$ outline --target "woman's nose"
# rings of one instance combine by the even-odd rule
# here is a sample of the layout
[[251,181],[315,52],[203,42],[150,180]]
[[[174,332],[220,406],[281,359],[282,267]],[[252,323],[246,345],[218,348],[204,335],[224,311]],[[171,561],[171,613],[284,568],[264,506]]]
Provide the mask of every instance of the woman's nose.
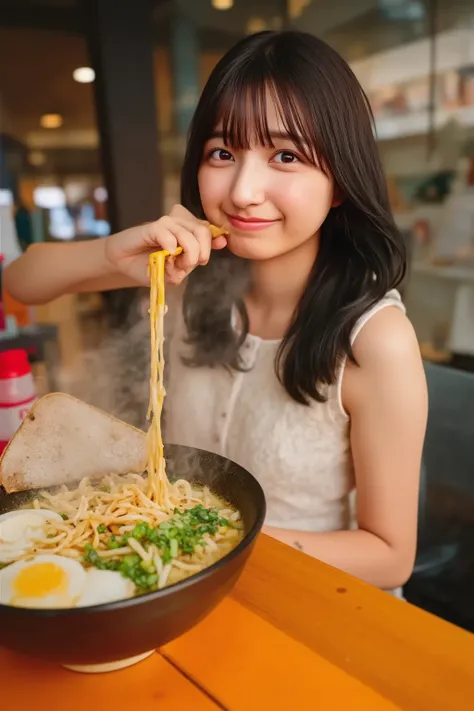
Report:
[[262,204],[265,200],[266,193],[265,184],[265,171],[256,164],[249,161],[239,167],[235,174],[230,197],[233,203],[238,207],[244,208],[250,205],[255,205]]

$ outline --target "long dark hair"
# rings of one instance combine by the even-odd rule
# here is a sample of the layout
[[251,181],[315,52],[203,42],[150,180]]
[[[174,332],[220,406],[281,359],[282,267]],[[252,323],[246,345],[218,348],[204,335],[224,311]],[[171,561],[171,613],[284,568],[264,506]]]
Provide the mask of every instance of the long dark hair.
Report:
[[[331,209],[321,228],[319,251],[304,292],[278,351],[275,365],[277,375],[289,395],[297,402],[324,401],[325,386],[335,382],[339,365],[345,356],[355,362],[349,338],[357,320],[403,279],[405,271],[405,246],[392,217],[385,180],[373,132],[373,118],[367,98],[348,64],[328,45],[310,34],[294,31],[258,33],[243,39],[220,60],[205,86],[190,129],[188,146],[182,171],[181,202],[196,215],[204,217],[199,193],[197,177],[204,146],[218,123],[222,122],[225,143],[236,149],[246,149],[256,141],[272,147],[265,109],[266,92],[271,91],[286,130],[307,159],[320,166],[331,175],[344,198],[340,206]],[[242,299],[248,264],[226,250],[215,253],[207,268],[196,270],[190,275],[184,299],[184,316],[193,355],[186,362],[192,366],[224,366],[241,369],[239,349],[248,332],[248,321]],[[237,334],[231,323],[231,309],[239,307],[244,329]]]

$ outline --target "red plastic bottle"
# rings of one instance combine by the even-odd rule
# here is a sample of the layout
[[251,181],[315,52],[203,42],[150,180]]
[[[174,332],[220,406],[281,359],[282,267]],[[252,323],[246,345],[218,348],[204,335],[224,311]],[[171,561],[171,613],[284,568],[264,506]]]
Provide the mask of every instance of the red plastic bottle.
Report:
[[26,350],[15,349],[0,353],[0,453],[1,453],[15,433],[32,406],[36,399],[36,390]]
[[4,331],[6,328],[5,314],[4,312],[2,290],[2,272],[4,259],[4,255],[0,253],[0,331]]

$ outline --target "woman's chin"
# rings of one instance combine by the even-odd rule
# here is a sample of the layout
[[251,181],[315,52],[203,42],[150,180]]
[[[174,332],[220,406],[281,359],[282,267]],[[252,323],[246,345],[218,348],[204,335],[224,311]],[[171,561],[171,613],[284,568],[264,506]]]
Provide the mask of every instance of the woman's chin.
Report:
[[227,247],[230,252],[236,256],[244,259],[253,260],[265,260],[275,256],[264,242],[265,241],[254,236],[248,238],[240,236],[230,235],[227,239]]

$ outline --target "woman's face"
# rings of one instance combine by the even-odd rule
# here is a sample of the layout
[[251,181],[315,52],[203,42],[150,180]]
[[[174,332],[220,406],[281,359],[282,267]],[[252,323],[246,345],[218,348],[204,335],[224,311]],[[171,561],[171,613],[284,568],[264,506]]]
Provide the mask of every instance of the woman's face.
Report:
[[257,141],[247,150],[237,150],[225,145],[217,127],[215,134],[205,145],[198,175],[199,191],[204,212],[209,222],[224,226],[229,230],[228,247],[235,255],[252,260],[262,260],[274,258],[297,248],[310,240],[318,238],[320,229],[329,211],[336,203],[334,199],[334,181],[319,168],[309,163],[286,134],[280,118],[273,102],[267,98],[267,119],[274,147],[261,146]]

